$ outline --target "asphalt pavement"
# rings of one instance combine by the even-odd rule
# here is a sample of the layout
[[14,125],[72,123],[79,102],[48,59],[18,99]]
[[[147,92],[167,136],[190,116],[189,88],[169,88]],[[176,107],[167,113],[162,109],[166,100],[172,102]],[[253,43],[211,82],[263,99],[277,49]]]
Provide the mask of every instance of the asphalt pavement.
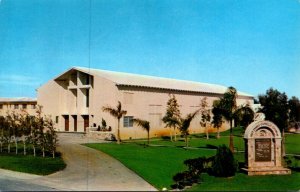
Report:
[[47,176],[39,176],[4,170],[0,170],[0,191],[55,191],[57,190],[64,191],[156,191],[156,189],[144,180],[115,159],[104,153],[79,144],[81,143],[102,142],[104,141],[91,140],[80,136],[73,137],[66,135],[60,135],[59,139],[60,141],[59,149],[62,153],[67,166],[64,170],[58,172]]

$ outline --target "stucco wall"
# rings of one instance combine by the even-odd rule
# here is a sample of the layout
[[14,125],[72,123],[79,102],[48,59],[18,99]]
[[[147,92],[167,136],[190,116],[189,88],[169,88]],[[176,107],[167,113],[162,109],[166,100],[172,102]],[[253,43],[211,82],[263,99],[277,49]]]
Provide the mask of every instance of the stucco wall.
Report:
[[[112,127],[112,132],[116,132],[117,128],[117,120],[107,113],[102,111],[102,106],[109,106],[116,107],[118,101],[121,101],[123,109],[127,111],[127,116],[132,116],[150,121],[151,130],[150,131],[150,136],[153,137],[165,135],[169,135],[169,129],[164,128],[164,124],[161,120],[166,111],[166,105],[169,98],[169,94],[174,94],[178,101],[182,115],[185,116],[189,113],[193,112],[198,109],[202,98],[206,97],[210,109],[213,102],[223,96],[218,94],[199,93],[151,88],[124,86],[117,85],[113,82],[99,76],[94,76],[91,78],[90,95],[90,103],[88,108],[84,107],[84,94],[79,92],[86,88],[81,89],[80,85],[73,87],[71,80],[71,73],[63,76],[63,81],[56,81],[52,80],[47,83],[38,89],[38,104],[43,106],[43,112],[52,116],[54,123],[56,115],[59,121],[55,125],[58,131],[64,131],[65,127],[63,115],[69,115],[69,131],[74,132],[74,121],[73,116],[77,116],[77,132],[84,132],[83,128],[84,124],[82,115],[89,115],[89,126],[97,125],[101,125],[101,118],[105,119],[108,126]],[[127,128],[123,127],[123,117],[120,122],[121,134],[122,139],[134,138],[146,138],[147,132],[136,126]],[[200,125],[200,114],[191,122],[190,133],[197,133],[206,131]],[[238,105],[247,103],[252,104],[253,100],[249,97],[238,98]],[[221,131],[225,130],[229,127],[228,124],[224,123]],[[217,130],[211,127],[208,132],[214,132]],[[73,93],[70,89],[77,90],[77,95]],[[75,103],[77,96],[77,106]],[[72,86],[68,88],[69,84]]]
[[[208,94],[202,93],[193,93],[177,91],[168,91],[159,89],[149,88],[143,88],[131,87],[119,86],[118,89],[119,100],[121,101],[125,110],[127,110],[127,116],[132,116],[150,121],[151,130],[150,132],[150,136],[153,137],[165,135],[169,135],[170,130],[164,127],[165,126],[161,119],[164,115],[166,111],[166,105],[169,98],[169,94],[174,94],[176,97],[180,106],[180,110],[183,117],[190,113],[191,113],[199,109],[200,103],[202,98],[206,97],[210,109],[214,100],[220,99],[221,95]],[[121,127],[122,138],[124,139],[133,138],[131,139],[137,138],[146,137],[147,133],[139,127],[135,126],[130,128]],[[199,114],[191,123],[190,129],[190,133],[201,133],[206,130],[200,125],[200,120],[201,116]],[[249,98],[247,99],[238,99],[237,103],[240,105],[249,102],[250,104],[254,102]],[[229,126],[226,121],[220,129],[220,131],[228,130]],[[129,102],[125,100],[128,99],[126,94],[131,94],[132,99]],[[210,127],[208,132],[215,132],[217,131],[214,127]],[[123,118],[121,123],[123,126]],[[179,133],[178,129],[176,133]]]
[[[7,102],[3,103],[0,103],[1,106],[2,104],[2,108],[0,110],[0,116],[6,116],[8,111],[10,114],[11,112],[22,113],[24,111],[26,111],[28,114],[33,116],[36,115],[36,111],[35,107],[33,108],[32,106],[36,106],[36,102]],[[23,109],[23,104],[27,105],[26,106],[26,109]],[[15,105],[18,105],[18,109],[15,109]]]
[[[60,113],[62,113],[58,110],[61,109],[63,95],[60,95],[61,88],[62,90],[63,88],[57,84],[54,80],[51,80],[38,89],[37,100],[37,104],[41,106],[42,106],[42,112],[47,115],[50,115],[53,121],[55,122],[55,117]],[[53,125],[57,128],[59,127],[59,124],[54,123],[56,124]]]

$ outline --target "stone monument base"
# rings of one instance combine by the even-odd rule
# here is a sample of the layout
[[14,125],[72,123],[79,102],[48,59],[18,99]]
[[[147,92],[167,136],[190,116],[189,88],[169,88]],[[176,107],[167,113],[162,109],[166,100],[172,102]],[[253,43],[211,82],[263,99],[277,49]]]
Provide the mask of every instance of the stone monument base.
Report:
[[263,167],[259,168],[243,168],[241,169],[247,172],[249,176],[260,175],[286,175],[291,174],[291,170],[283,167]]

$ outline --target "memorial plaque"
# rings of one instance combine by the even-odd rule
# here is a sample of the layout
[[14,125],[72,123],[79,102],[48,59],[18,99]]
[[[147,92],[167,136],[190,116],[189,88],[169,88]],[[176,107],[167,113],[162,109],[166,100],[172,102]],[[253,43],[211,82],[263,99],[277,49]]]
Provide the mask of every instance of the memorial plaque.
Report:
[[271,161],[271,139],[255,139],[255,161]]

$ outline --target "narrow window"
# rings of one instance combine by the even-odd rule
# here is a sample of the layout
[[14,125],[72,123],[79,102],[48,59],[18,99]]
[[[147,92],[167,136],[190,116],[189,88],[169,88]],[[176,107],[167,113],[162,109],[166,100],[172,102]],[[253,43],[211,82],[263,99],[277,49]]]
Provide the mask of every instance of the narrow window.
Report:
[[89,77],[90,77],[87,73],[85,79],[86,77],[86,85],[89,85],[90,84],[90,80]]
[[123,127],[133,127],[133,116],[124,116],[123,125]]
[[89,89],[86,89],[86,107],[89,107]]
[[19,105],[18,104],[14,104],[14,109],[19,109]]
[[55,122],[58,123],[59,121],[59,116],[56,116],[56,118]]
[[1,103],[0,105],[0,109],[3,109],[3,105]]
[[27,109],[27,104],[22,104],[22,108],[25,109]]

